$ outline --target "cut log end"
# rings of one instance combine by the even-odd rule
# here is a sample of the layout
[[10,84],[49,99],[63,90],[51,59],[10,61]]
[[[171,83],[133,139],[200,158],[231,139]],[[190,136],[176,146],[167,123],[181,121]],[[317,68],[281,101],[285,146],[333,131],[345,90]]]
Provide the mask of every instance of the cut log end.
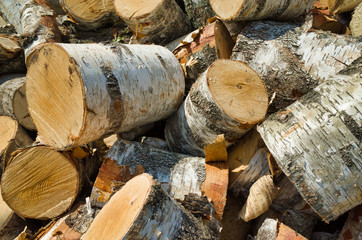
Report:
[[117,14],[119,14],[122,18],[131,19],[136,19],[141,17],[146,16],[155,11],[155,10],[164,0],[141,1],[116,0],[115,0],[114,4]]
[[26,97],[26,88],[24,83],[15,93],[13,99],[13,112],[15,117],[24,128],[35,131],[36,129],[27,109],[28,107],[27,101],[25,95]]
[[[263,119],[266,113],[268,106],[268,98],[265,86],[261,78],[248,66],[246,64],[239,61],[223,60],[219,60],[210,66],[207,76],[207,80],[210,91],[218,106],[228,115],[248,128]],[[244,103],[241,106],[240,103]]]
[[16,121],[9,117],[5,116],[1,116],[0,119],[0,155],[4,152],[10,141],[14,138],[17,131],[18,125]]
[[60,148],[71,145],[80,134],[85,116],[84,104],[84,88],[77,65],[72,57],[61,47],[55,44],[48,44],[39,49],[35,58],[34,56],[28,69],[26,91],[29,107],[29,112],[40,135],[47,141],[46,143],[55,147]]
[[22,150],[11,159],[2,177],[1,191],[4,201],[19,215],[23,217],[38,219],[47,219],[55,217],[66,211],[72,204],[79,190],[79,177],[77,168],[73,163],[62,154],[48,147],[42,146],[27,148]]
[[222,0],[211,0],[210,3],[210,4],[212,8],[219,17],[224,20],[232,20],[237,16],[244,4],[245,0],[232,1]]
[[70,14],[73,18],[86,22],[93,22],[101,18],[107,11],[106,7],[108,6],[107,1],[92,0],[61,0],[63,6]]

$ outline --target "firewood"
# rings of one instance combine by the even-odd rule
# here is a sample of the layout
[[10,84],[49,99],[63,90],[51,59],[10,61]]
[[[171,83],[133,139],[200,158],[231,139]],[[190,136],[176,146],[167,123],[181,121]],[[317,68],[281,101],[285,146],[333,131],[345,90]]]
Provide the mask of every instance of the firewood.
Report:
[[35,2],[46,6],[53,10],[57,15],[66,15],[66,13],[62,7],[61,2],[63,0],[35,0]]
[[[273,100],[268,110],[274,112],[286,107],[303,95],[311,90],[319,84],[333,76],[348,65],[361,56],[362,43],[356,39],[349,36],[344,36],[323,32],[305,32],[295,24],[266,21],[260,21],[251,23],[242,30],[238,37],[236,45],[233,51],[232,59],[244,61],[263,79],[267,87],[269,96]],[[271,97],[275,94],[275,98]]]
[[361,140],[360,124],[361,114],[359,110],[361,103],[362,89],[361,85],[362,80],[360,71],[355,69],[353,65],[358,65],[358,60],[347,70],[342,72],[347,75],[339,74],[319,86],[283,111],[272,115],[257,128],[265,143],[277,162],[280,168],[296,187],[306,201],[313,209],[327,223],[362,202],[361,187],[359,179],[362,166],[360,160],[362,156],[359,145]]
[[33,141],[19,125],[15,120],[9,117],[5,116],[0,116],[0,167],[0,171],[4,170],[8,163],[12,153],[18,149],[18,148],[23,147],[30,145]]
[[122,139],[131,141],[136,139],[137,137],[141,136],[150,130],[155,126],[155,123],[151,123],[141,126],[137,127],[128,131],[119,133],[117,134],[119,138],[123,138]]
[[268,102],[266,89],[263,82],[260,78],[252,69],[242,62],[229,60],[217,60],[203,73],[193,85],[186,99],[177,112],[166,122],[165,133],[165,137],[170,149],[177,152],[181,152],[197,156],[204,156],[204,151],[203,147],[213,142],[219,134],[224,134],[227,146],[239,138],[252,128],[252,126],[262,120],[266,113]]
[[338,240],[340,240],[359,239],[361,237],[362,229],[362,205],[360,205],[351,210],[346,221],[340,234]]
[[[1,34],[0,35],[0,64],[1,66],[0,71],[0,75],[2,75],[12,73],[25,73],[26,70],[24,56],[24,52],[20,45],[18,37]],[[1,79],[0,82],[1,84]]]
[[314,4],[315,0],[296,0],[292,1],[282,0],[278,1],[270,0],[264,0],[256,2],[252,0],[238,1],[229,2],[224,0],[211,0],[210,3],[212,8],[219,17],[224,20],[231,20],[235,21],[246,20],[256,20],[260,19],[271,18],[283,20],[289,20],[298,17],[303,14]]
[[[0,115],[7,116],[17,120],[20,125],[25,128],[32,131],[36,130],[36,129],[31,119],[28,111],[26,98],[25,93],[25,82],[26,78],[25,75],[17,74],[10,75],[0,76]],[[1,84],[2,80],[5,83]]]
[[169,151],[166,141],[163,139],[158,138],[154,137],[151,137],[143,136],[140,142],[143,144],[149,145],[149,146],[161,149],[167,151]]
[[214,28],[215,34],[215,42],[217,55],[218,59],[230,59],[230,58],[232,54],[232,50],[235,44],[228,30],[221,20],[217,19],[215,23],[215,30]]
[[222,162],[226,162],[228,158],[225,139],[223,134],[217,136],[216,140],[212,143],[204,147],[205,155],[205,162],[217,162],[221,161]]
[[73,157],[70,152],[65,152],[61,153],[50,147],[44,146],[31,146],[17,151],[9,161],[1,180],[1,190],[4,201],[20,216],[28,218],[41,219],[48,219],[56,217],[63,213],[70,208],[77,195],[87,183],[87,179],[99,168],[98,163],[96,159],[88,159],[78,160]]
[[266,240],[264,239],[273,240],[307,240],[306,238],[299,234],[289,227],[288,226],[281,223],[277,220],[267,218],[259,230],[257,235],[254,240]]
[[198,28],[208,24],[207,23],[208,19],[213,17],[215,14],[212,9],[209,0],[181,0],[184,4],[185,8],[185,10],[190,20],[190,21],[194,28]]
[[158,238],[177,239],[213,239],[212,232],[193,216],[184,210],[182,206],[178,204],[163,191],[160,185],[149,174],[142,174],[129,181],[122,189],[118,191],[102,209],[96,217],[88,230],[83,237],[84,240],[95,239],[154,239]]
[[351,22],[350,23],[350,27],[352,35],[352,36],[357,37],[362,36],[362,3],[360,3],[355,9],[353,13]]
[[331,13],[336,14],[343,12],[353,11],[361,2],[360,0],[328,0],[328,7]]
[[175,39],[191,30],[191,26],[185,14],[174,0],[155,0],[144,2],[121,0],[115,0],[114,4],[116,12],[134,33],[139,43],[153,42],[156,43],[166,43]]
[[[108,45],[96,44],[44,44],[34,55],[28,69],[26,89],[29,111],[35,125],[46,144],[59,149],[65,149],[89,143],[115,133],[127,131],[167,117],[176,110],[182,100],[184,89],[184,77],[181,67],[171,52],[160,46],[112,44]],[[49,102],[49,96],[52,96],[49,104],[44,104]]]

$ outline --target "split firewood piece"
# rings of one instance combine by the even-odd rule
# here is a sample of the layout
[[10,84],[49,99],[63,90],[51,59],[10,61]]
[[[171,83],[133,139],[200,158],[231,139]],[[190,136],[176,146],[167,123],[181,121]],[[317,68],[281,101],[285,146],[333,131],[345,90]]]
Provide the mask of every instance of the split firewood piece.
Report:
[[215,22],[215,28],[214,30],[215,34],[215,38],[216,50],[218,59],[230,59],[230,58],[232,54],[232,50],[235,44],[228,30],[221,20],[218,18]]
[[116,12],[135,34],[135,36],[139,43],[153,42],[156,43],[166,43],[175,39],[191,30],[191,25],[186,15],[177,4],[175,0],[155,0],[144,2],[121,0],[114,0],[114,4]]
[[362,36],[362,3],[360,3],[355,9],[353,13],[351,23],[350,21],[350,26],[351,32],[353,37],[357,37]]
[[237,196],[244,196],[246,197],[249,193],[249,188],[260,178],[268,173],[270,169],[268,162],[268,151],[264,148],[259,148],[255,153],[248,161],[250,161],[244,165],[241,165],[240,168],[244,168],[230,186],[230,190]]
[[17,151],[9,161],[1,180],[1,190],[4,201],[8,204],[10,208],[20,216],[28,218],[41,219],[50,219],[58,216],[70,208],[77,195],[84,186],[86,186],[88,178],[98,169],[98,162],[94,159],[88,159],[78,160],[73,157],[70,152],[59,152],[50,147],[44,146],[31,146]]
[[[35,54],[28,68],[26,89],[29,111],[35,125],[46,144],[59,149],[65,149],[86,144],[118,132],[123,132],[167,117],[176,110],[182,100],[184,92],[184,77],[183,72],[178,62],[170,51],[160,46],[152,45],[134,45],[112,44],[108,45],[96,44],[44,44]],[[51,95],[51,103],[44,105]]]
[[185,10],[190,20],[190,21],[194,28],[198,28],[207,25],[209,17],[210,18],[211,18],[216,15],[215,14],[211,7],[209,0],[181,0],[184,4]]
[[224,20],[231,20],[235,21],[248,20],[256,20],[270,18],[285,20],[296,18],[307,12],[308,9],[314,4],[315,0],[296,0],[292,1],[284,0],[277,1],[271,0],[264,0],[256,2],[254,0],[236,1],[230,2],[223,0],[210,0],[211,7],[220,18]]
[[239,215],[240,218],[247,222],[251,220],[256,218],[268,210],[273,200],[278,196],[279,192],[279,188],[275,186],[272,175],[265,175],[259,179],[251,186],[249,195],[246,202],[243,207]]
[[[25,73],[26,71],[24,56],[24,52],[21,46],[20,45],[18,37],[0,34],[0,64],[1,66],[0,71],[0,75],[2,75],[12,73]],[[1,84],[1,79],[0,82]]]
[[84,240],[97,239],[154,239],[158,238],[173,239],[213,239],[212,232],[193,216],[189,213],[180,205],[170,198],[168,194],[162,190],[161,186],[149,174],[142,174],[129,181],[122,189],[118,191],[102,209],[96,217],[88,230],[83,237]]
[[16,215],[13,210],[11,210],[1,197],[1,190],[0,193],[0,239],[7,240],[11,240],[18,236],[24,229],[26,225],[25,220]]
[[359,70],[354,76],[353,65],[350,71],[344,71],[345,75],[337,75],[319,86],[302,98],[290,106],[282,113],[277,113],[272,115],[257,128],[259,132],[281,169],[296,187],[306,201],[325,222],[329,222],[350,209],[360,204],[362,200],[360,175],[360,169],[362,169],[360,145],[361,137],[361,127],[360,120],[362,116],[360,111],[362,91],[362,79]]
[[205,153],[203,147],[213,142],[219,134],[224,134],[227,146],[239,138],[265,117],[268,104],[267,92],[263,82],[260,78],[249,66],[242,62],[230,60],[217,60],[203,73],[193,85],[186,99],[177,112],[166,122],[165,133],[166,140],[171,150],[197,156],[204,156]]
[[25,45],[25,61],[28,62],[28,58],[31,54],[37,47],[39,45],[46,42],[58,42],[61,40],[60,36],[60,32],[56,21],[54,12],[42,2],[37,3],[32,0],[4,0],[0,5],[0,11],[4,19],[15,27],[17,33],[29,38],[28,41],[29,43]]
[[205,156],[205,162],[213,162],[222,161],[226,162],[228,158],[227,152],[225,139],[223,134],[217,136],[216,140],[212,143],[206,146],[204,146]]
[[[12,118],[17,120],[20,125],[27,129],[32,131],[36,130],[36,129],[30,117],[28,110],[28,105],[26,100],[25,91],[25,83],[26,79],[25,75],[15,74],[10,75],[6,75],[0,77],[0,115],[12,117]],[[2,85],[1,83],[1,82],[5,81]]]
[[285,225],[277,220],[266,218],[262,226],[260,228],[256,237],[255,236],[255,240],[266,240],[264,239],[273,240],[306,240],[308,239],[304,237],[286,225]]
[[338,240],[343,240],[358,239],[361,237],[362,229],[362,205],[360,205],[351,210],[346,221],[340,234]]
[[294,24],[268,21],[260,21],[251,23],[242,30],[238,37],[236,45],[233,51],[232,59],[244,61],[263,79],[268,90],[269,97],[273,100],[268,110],[274,112],[286,107],[324,81],[332,77],[348,65],[361,56],[362,43],[355,38],[349,36],[333,34],[325,32],[306,32],[301,28]]
[[26,133],[17,122],[17,121],[9,117],[5,116],[0,116],[0,161],[1,159],[0,167],[2,172],[7,165],[11,156],[11,154],[19,148],[27,146],[34,142]]
[[331,13],[336,14],[344,12],[353,11],[361,2],[361,0],[328,0],[328,7]]

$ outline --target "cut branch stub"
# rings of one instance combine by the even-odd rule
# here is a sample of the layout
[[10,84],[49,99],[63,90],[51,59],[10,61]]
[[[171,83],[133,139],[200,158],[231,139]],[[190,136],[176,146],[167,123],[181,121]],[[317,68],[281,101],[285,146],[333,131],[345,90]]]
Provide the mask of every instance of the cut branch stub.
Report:
[[177,112],[167,121],[165,131],[165,137],[169,146],[173,151],[185,153],[192,155],[204,156],[205,153],[203,147],[213,142],[217,135],[224,134],[227,146],[242,136],[257,123],[263,119],[266,113],[268,105],[267,91],[263,82],[257,74],[243,62],[228,60],[217,60],[201,75],[192,87],[186,99]]
[[89,143],[115,133],[127,131],[139,126],[145,125],[167,117],[176,110],[182,100],[184,92],[184,79],[183,72],[178,62],[171,52],[161,46],[151,45],[134,45],[70,44],[44,44],[35,54],[28,68],[26,91],[30,114],[39,133],[47,144],[58,149],[64,149]]

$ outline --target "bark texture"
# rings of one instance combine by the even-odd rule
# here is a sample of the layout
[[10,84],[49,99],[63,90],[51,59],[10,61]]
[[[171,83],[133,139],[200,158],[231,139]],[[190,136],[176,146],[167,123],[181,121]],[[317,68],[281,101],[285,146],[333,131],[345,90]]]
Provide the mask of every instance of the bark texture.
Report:
[[362,205],[360,205],[351,210],[346,221],[340,234],[338,240],[358,239],[361,238],[362,228]]
[[[21,46],[20,45],[18,37],[0,34],[0,74],[1,75],[12,73],[25,73],[26,70],[24,56],[24,52]],[[1,79],[0,82],[1,84]]]
[[277,220],[266,218],[264,222],[262,226],[261,226],[255,239],[258,240],[270,239],[271,240],[306,240],[308,239],[304,237],[292,229],[288,226],[281,223]]
[[361,128],[362,80],[360,71],[353,75],[353,68],[349,75],[337,75],[330,80],[320,85],[311,92],[287,108],[286,111],[271,115],[258,129],[264,141],[275,158],[279,166],[293,183],[306,201],[323,220],[328,222],[335,219],[340,215],[361,203],[361,180],[360,172],[362,167],[361,162]]
[[352,19],[349,26],[350,26],[351,32],[353,37],[358,37],[362,36],[362,3],[360,3],[355,9],[352,16]]
[[186,12],[194,28],[198,28],[208,24],[207,20],[215,15],[210,5],[209,0],[183,0]]

